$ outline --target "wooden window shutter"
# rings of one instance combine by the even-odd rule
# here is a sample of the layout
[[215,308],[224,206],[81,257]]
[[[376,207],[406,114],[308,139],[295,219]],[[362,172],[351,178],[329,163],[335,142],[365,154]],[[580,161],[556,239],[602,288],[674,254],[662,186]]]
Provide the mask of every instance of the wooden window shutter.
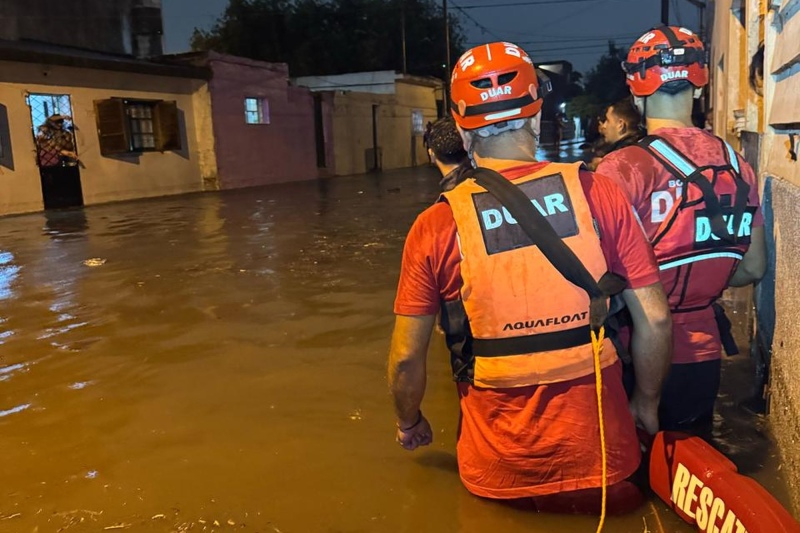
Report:
[[4,105],[0,104],[0,166],[4,166],[13,170],[14,169],[13,160],[11,149],[11,137],[10,133],[7,108]]
[[94,104],[99,141],[100,150],[101,154],[105,156],[130,152],[130,136],[128,130],[123,100],[117,99],[108,99],[106,100],[95,100]]
[[154,126],[156,137],[156,149],[162,152],[182,149],[179,115],[177,105],[175,101],[160,101],[154,107]]

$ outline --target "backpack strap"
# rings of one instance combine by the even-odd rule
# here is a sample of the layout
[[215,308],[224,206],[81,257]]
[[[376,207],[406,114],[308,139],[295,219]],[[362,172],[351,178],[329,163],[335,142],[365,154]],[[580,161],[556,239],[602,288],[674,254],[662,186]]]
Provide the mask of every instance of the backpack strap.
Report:
[[[730,233],[722,215],[722,208],[713,185],[702,172],[710,169],[718,170],[713,166],[698,167],[681,153],[665,139],[651,134],[640,141],[640,146],[659,161],[677,179],[685,184],[693,183],[700,189],[713,233],[722,240],[736,245],[738,226],[734,225],[734,231]],[[670,215],[665,219],[653,241],[654,246],[658,243],[672,225],[679,211],[685,204],[687,197],[687,188],[684,187],[682,200],[674,204]],[[746,206],[746,195],[745,205],[741,207],[738,220],[740,220]],[[739,187],[737,179],[737,206],[739,203]],[[733,166],[729,161],[729,167],[734,170]],[[734,171],[735,176],[740,174]]]
[[750,185],[743,179],[739,162],[738,155],[729,143],[720,138],[725,148],[724,153],[727,161],[733,172],[736,188],[735,201],[733,207],[733,221],[732,225],[734,233],[734,238],[736,239],[743,215],[746,210],[750,189]]

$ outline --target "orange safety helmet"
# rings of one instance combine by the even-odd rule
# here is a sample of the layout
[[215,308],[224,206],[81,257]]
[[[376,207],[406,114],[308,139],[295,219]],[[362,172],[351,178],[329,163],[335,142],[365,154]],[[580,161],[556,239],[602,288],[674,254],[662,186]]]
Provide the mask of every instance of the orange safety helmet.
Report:
[[707,85],[709,80],[708,57],[700,38],[690,30],[675,26],[659,26],[641,36],[633,45],[628,53],[627,60],[621,64],[627,76],[627,82],[633,95],[641,97],[650,96],[665,84],[678,81],[687,81],[698,88]]
[[527,53],[515,44],[504,42],[494,42],[472,48],[461,56],[453,71],[451,81],[451,112],[457,124],[466,130],[471,130],[506,121],[532,117],[540,111],[544,96],[552,89],[549,80],[540,84],[534,65]]

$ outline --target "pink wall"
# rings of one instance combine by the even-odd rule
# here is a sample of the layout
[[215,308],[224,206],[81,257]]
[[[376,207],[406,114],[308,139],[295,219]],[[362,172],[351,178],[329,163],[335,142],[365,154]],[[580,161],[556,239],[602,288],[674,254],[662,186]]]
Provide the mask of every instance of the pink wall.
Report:
[[[327,175],[331,169],[318,169],[315,143],[314,106],[313,96],[308,89],[288,86],[288,65],[259,62],[237,57],[210,53],[208,59],[213,75],[210,85],[213,121],[220,188],[227,189],[313,179],[321,175]],[[244,101],[246,97],[266,98],[269,104],[269,124],[249,124],[245,122]],[[331,122],[331,109],[323,103],[323,121],[327,129]],[[332,143],[327,161],[332,162]],[[326,134],[327,141],[333,140]]]

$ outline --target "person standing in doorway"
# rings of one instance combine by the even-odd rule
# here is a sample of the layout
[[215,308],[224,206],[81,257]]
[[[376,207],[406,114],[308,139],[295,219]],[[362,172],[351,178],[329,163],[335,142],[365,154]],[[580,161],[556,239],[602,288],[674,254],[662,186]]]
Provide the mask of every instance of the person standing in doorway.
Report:
[[73,132],[65,128],[65,121],[70,118],[58,114],[54,114],[47,118],[44,124],[39,126],[36,138],[37,154],[38,165],[42,168],[61,166],[74,166],[79,160],[76,152]]
[[763,277],[766,265],[763,223],[755,174],[751,167],[723,140],[691,124],[693,100],[700,97],[709,79],[707,54],[699,37],[688,29],[672,26],[661,26],[646,33],[633,44],[623,65],[636,105],[645,117],[649,135],[638,144],[615,151],[605,157],[596,171],[616,180],[627,193],[653,246],[673,316],[674,354],[670,374],[665,383],[660,408],[660,426],[668,431],[673,429],[706,431],[711,422],[720,381],[722,338],[720,328],[726,321],[715,303],[727,286],[745,286]]
[[[432,443],[433,429],[420,409],[426,386],[426,358],[436,315],[440,310],[462,412],[456,452],[460,476],[466,488],[476,496],[512,501],[541,510],[572,512],[598,512],[601,492],[601,438],[593,350],[588,315],[588,294],[571,283],[545,258],[493,195],[469,178],[417,217],[406,239],[395,307],[396,319],[389,356],[388,377],[396,414],[396,440],[406,451]],[[622,296],[630,309],[636,329],[632,344],[634,366],[643,378],[629,403],[622,384],[622,370],[613,343],[606,338],[596,358],[603,384],[601,392],[608,459],[608,499],[610,509],[620,512],[642,502],[638,488],[628,480],[640,464],[640,451],[634,421],[653,434],[658,429],[657,412],[662,380],[668,370],[671,344],[670,314],[651,250],[622,191],[612,181],[582,169],[582,164],[554,164],[535,160],[544,94],[529,55],[513,44],[498,42],[472,48],[460,58],[451,78],[452,113],[465,148],[478,167],[494,170],[513,183],[536,205],[543,206],[563,242],[597,281],[615,274],[624,278]]]

